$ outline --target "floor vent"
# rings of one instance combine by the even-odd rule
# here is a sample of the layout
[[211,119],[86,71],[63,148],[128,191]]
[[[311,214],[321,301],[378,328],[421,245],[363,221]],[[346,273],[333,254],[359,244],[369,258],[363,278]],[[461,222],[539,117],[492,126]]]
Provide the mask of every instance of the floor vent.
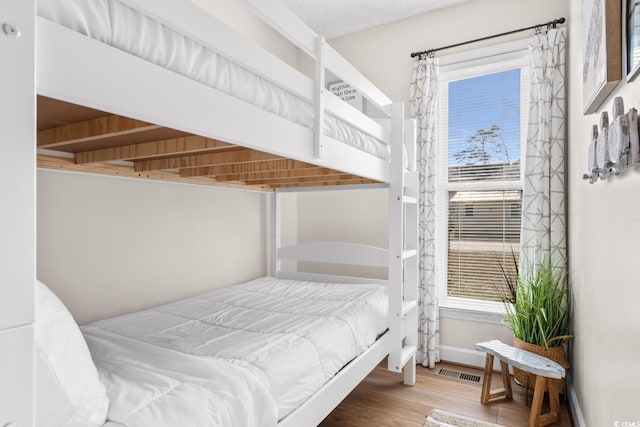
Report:
[[462,372],[456,370],[439,368],[437,372],[437,375],[456,379],[475,384],[479,384],[481,380],[481,376]]

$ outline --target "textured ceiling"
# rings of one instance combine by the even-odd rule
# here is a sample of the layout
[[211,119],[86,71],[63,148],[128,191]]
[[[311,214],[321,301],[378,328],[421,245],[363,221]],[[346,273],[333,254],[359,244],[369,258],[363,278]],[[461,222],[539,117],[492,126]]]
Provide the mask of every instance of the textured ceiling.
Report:
[[396,21],[470,0],[280,0],[313,29],[327,38],[331,38]]

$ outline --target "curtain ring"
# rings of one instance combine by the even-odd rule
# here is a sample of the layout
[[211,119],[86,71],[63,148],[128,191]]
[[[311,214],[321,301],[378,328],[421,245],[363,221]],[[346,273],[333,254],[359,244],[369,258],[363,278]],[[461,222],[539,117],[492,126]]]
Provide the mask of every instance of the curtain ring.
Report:
[[535,35],[540,35],[542,33],[542,29],[541,25],[537,25],[535,28]]

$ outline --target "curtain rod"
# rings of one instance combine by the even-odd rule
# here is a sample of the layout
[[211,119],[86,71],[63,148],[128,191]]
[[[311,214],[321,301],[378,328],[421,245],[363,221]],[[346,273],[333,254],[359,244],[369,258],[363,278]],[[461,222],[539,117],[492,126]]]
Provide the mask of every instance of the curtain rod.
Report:
[[450,45],[433,49],[417,52],[410,53],[412,58],[418,56],[431,55],[438,51],[473,43],[495,38],[520,32],[532,29],[540,29],[545,26],[548,28],[552,27],[556,28],[557,24],[562,24],[566,22],[566,18],[563,17],[544,23],[531,26],[510,31],[463,42]]

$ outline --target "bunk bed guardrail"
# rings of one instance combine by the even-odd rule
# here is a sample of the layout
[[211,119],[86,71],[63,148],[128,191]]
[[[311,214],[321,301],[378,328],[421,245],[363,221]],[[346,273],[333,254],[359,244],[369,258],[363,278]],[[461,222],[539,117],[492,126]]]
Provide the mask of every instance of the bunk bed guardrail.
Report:
[[[281,261],[287,260],[292,261],[302,261],[326,264],[337,264],[387,268],[389,264],[389,253],[387,249],[355,243],[326,241],[308,242],[278,248],[276,257]],[[323,273],[312,273],[297,271],[293,272],[280,270],[276,272],[276,277],[286,279],[346,283],[369,283],[388,284],[387,279],[378,279],[359,277],[341,276]]]
[[[173,0],[162,2],[146,0],[121,0],[122,4],[135,10],[212,51],[315,106],[315,129],[295,129],[296,125],[268,126],[271,114],[264,111],[257,113],[251,105],[240,106],[241,101],[229,99],[204,88],[197,82],[178,82],[178,76],[165,76],[172,71],[152,66],[126,66],[127,62],[137,59],[108,46],[85,38],[50,22],[43,18],[38,19],[39,34],[38,45],[38,92],[43,95],[115,113],[211,138],[225,138],[229,142],[303,161],[314,160],[319,166],[332,167],[366,178],[389,183],[389,163],[323,134],[323,115],[329,114],[370,136],[390,149],[390,122],[391,101],[336,51],[283,6],[273,1],[249,2],[267,22],[305,52],[309,52],[309,39],[313,36],[317,49],[311,55],[316,61],[316,81],[311,80],[296,69],[238,34],[188,0]],[[356,89],[386,117],[373,119],[326,90],[324,78],[327,69]],[[155,75],[177,88],[181,96],[193,100],[194,106],[188,110],[193,117],[186,117],[185,112],[172,107],[171,98],[158,93]],[[248,121],[257,120],[270,131],[261,135],[237,131],[238,115]],[[96,88],[96,82],[113,82],[112,95],[105,88]],[[65,41],[65,46],[75,46],[61,51],[52,45],[53,41]],[[207,120],[199,115],[207,115],[217,126],[206,126]],[[149,110],[149,106],[157,106],[157,112],[139,113]],[[235,129],[228,130],[224,122],[232,122]],[[117,87],[122,80],[129,82],[126,87]],[[237,114],[234,120],[228,109]],[[105,70],[106,62],[114,65]],[[130,98],[125,105],[121,98]]]
[[[313,59],[315,60],[315,81],[314,100],[316,129],[320,129],[326,112],[332,113],[346,120],[354,126],[390,146],[390,131],[388,123],[391,113],[391,107],[392,101],[388,98],[326,42],[323,36],[317,34],[294,15],[291,11],[275,0],[247,0],[255,9],[261,18]],[[385,116],[381,119],[374,120],[350,105],[344,102],[327,90],[325,78],[327,69],[358,91]],[[321,132],[315,132],[315,152],[317,157],[323,157],[326,149],[325,144],[326,136]]]
[[[326,110],[330,112],[384,143],[390,146],[390,133],[388,127],[369,117],[326,90],[323,77],[327,69],[356,89],[370,102],[386,115],[386,119],[390,118],[392,101],[387,97],[332,47],[326,43],[323,36],[317,34],[277,0],[246,0],[252,7],[258,16],[292,43],[316,60],[315,84],[300,72],[273,55],[244,39],[215,18],[207,14],[203,14],[201,9],[186,0],[172,0],[168,2],[157,2],[149,0],[121,0],[121,2],[196,41],[247,69],[284,88],[307,101],[324,107],[316,111],[316,129],[322,128],[320,119]],[[322,135],[322,131],[315,134]]]

